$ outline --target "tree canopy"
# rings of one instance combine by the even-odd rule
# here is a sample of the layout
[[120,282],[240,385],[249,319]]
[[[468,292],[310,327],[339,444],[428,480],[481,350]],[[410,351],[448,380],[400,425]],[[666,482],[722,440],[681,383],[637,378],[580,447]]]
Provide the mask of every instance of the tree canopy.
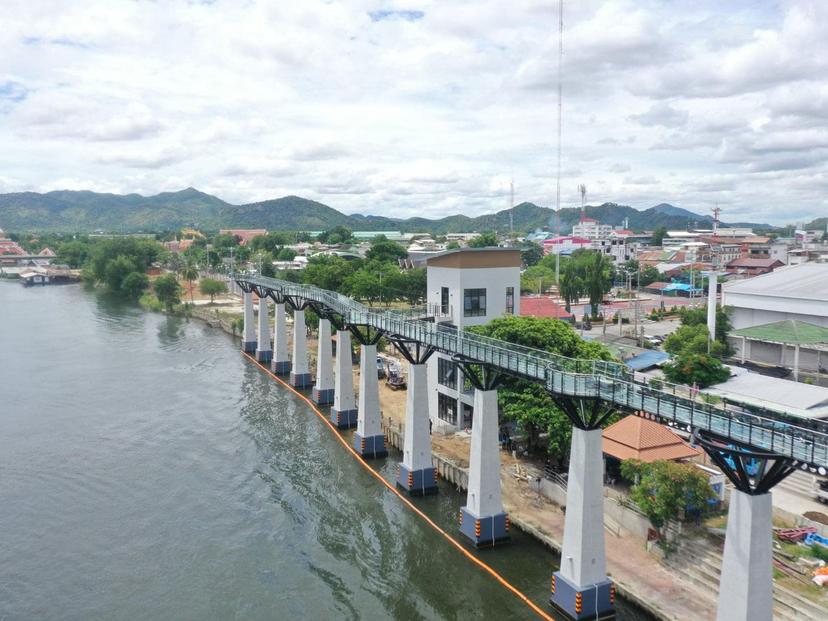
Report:
[[498,238],[496,233],[492,231],[486,231],[468,241],[468,246],[471,248],[493,247],[498,245]]
[[662,366],[662,370],[668,381],[679,384],[696,385],[701,389],[726,380],[730,377],[730,371],[717,359],[706,354],[690,353],[681,353],[672,360]]
[[[546,451],[552,457],[563,461],[568,456],[571,438],[571,422],[542,387],[536,383],[509,377],[498,391],[499,404],[506,420],[514,420],[527,435],[530,448],[538,448],[541,433],[547,433]],[[511,316],[495,318],[486,325],[467,328],[471,332],[575,358],[611,360],[612,354],[601,343],[584,341],[567,323],[556,319]]]
[[158,300],[164,305],[168,312],[172,310],[175,305],[180,303],[180,299],[181,287],[173,273],[167,273],[156,279],[153,284],[153,289]]
[[708,503],[714,496],[706,475],[693,466],[669,461],[658,461],[647,463],[637,460],[624,460],[621,465],[621,473],[627,480],[636,481],[630,491],[630,497],[648,518],[661,537],[663,537],[663,529],[669,520],[678,518],[681,510],[705,511]]

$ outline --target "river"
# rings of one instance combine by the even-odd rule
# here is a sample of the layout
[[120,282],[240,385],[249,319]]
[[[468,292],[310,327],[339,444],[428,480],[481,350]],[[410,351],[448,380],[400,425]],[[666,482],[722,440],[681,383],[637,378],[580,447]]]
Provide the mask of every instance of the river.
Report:
[[[0,621],[39,619],[538,619],[522,602],[462,556],[355,462],[308,407],[242,356],[234,339],[199,322],[150,313],[79,285],[24,288],[16,283],[0,283]],[[558,561],[550,551],[517,531],[512,544],[478,554],[547,610],[550,574]],[[439,495],[415,501],[452,534],[463,497],[444,484]],[[376,465],[388,479],[394,475],[398,453]],[[650,619],[621,602],[620,621]]]

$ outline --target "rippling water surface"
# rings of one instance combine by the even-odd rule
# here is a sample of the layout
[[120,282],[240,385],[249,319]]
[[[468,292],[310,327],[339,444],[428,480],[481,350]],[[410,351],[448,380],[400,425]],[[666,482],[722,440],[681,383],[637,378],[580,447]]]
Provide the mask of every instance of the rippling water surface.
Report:
[[[25,289],[16,283],[0,283],[0,620],[37,619],[537,619],[524,605],[445,543],[354,461],[306,406],[244,359],[232,338],[197,322],[148,313],[78,286]],[[555,557],[531,540],[517,533],[514,544],[480,554],[544,608]],[[438,496],[416,501],[452,533],[462,497],[445,486]],[[397,454],[377,466],[388,478],[394,475]],[[647,618],[627,609],[618,616],[623,620]]]

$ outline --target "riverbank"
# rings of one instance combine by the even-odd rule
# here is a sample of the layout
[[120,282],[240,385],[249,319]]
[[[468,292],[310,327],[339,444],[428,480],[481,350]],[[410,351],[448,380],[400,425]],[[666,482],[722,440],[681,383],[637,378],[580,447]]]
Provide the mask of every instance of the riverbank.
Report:
[[[607,552],[608,572],[616,583],[620,595],[661,621],[681,621],[691,618],[703,621],[715,618],[715,592],[712,599],[699,597],[699,592],[675,577],[637,542],[607,533]],[[559,507],[530,487],[525,475],[519,478],[511,474],[531,466],[504,453],[502,457],[501,479],[504,505],[514,525],[547,547],[559,553],[563,536],[564,513]],[[469,443],[469,438],[457,433],[452,436],[433,436],[432,458],[441,477],[461,490],[466,490]],[[402,449],[402,426],[399,421],[404,418],[405,392],[391,390],[381,384],[380,397],[384,429],[390,445]],[[238,332],[233,329],[235,315],[211,306],[192,308],[192,316],[235,336]],[[309,351],[314,350],[309,342]]]

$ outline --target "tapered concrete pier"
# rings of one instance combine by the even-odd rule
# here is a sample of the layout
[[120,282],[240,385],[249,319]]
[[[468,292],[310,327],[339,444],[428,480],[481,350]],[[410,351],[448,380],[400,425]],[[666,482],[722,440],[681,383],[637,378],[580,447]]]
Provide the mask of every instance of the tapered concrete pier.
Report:
[[312,398],[317,405],[329,405],[333,403],[334,395],[333,355],[331,337],[331,325],[329,319],[319,318],[318,345],[316,375],[316,381],[312,393]]
[[425,495],[437,492],[437,470],[432,466],[431,453],[431,442],[429,427],[427,364],[409,364],[403,455],[403,460],[400,465],[397,483],[413,495]]
[[293,351],[292,368],[290,376],[290,384],[297,388],[306,388],[312,385],[312,376],[310,372],[307,353],[307,336],[304,309],[295,309],[293,313]]
[[337,331],[336,365],[334,399],[330,414],[331,422],[341,429],[356,427],[357,422],[357,408],[355,392],[353,383],[351,333],[346,329]]
[[271,367],[272,371],[278,375],[288,375],[291,370],[291,362],[288,355],[288,344],[286,322],[285,307],[285,303],[274,303],[274,326],[273,355]]
[[258,339],[256,351],[256,358],[258,362],[269,363],[272,357],[272,351],[270,339],[269,313],[268,306],[268,297],[260,297],[259,302],[258,327]]
[[501,497],[500,464],[500,451],[498,441],[498,409],[496,389],[485,390],[476,387],[475,391],[467,497],[466,506],[461,508],[461,520],[460,531],[476,546],[492,546],[509,539],[508,532],[509,528],[508,517],[503,508]]
[[376,344],[361,344],[360,351],[360,388],[358,400],[357,428],[354,434],[354,448],[362,456],[368,458],[386,457],[385,439],[381,426],[381,416],[379,404],[379,398],[377,364],[377,351]]
[[772,500],[771,493],[752,495],[735,489],[731,492],[721,576],[716,621],[773,621],[773,585]]
[[601,428],[588,430],[574,427],[572,433],[566,509],[560,570],[553,574],[551,604],[573,619],[608,619],[614,616],[614,588],[606,573],[603,509],[603,475],[602,432]]
[[243,291],[244,318],[242,342],[242,350],[247,353],[254,353],[257,346],[256,332],[253,302],[253,295],[252,291]]

